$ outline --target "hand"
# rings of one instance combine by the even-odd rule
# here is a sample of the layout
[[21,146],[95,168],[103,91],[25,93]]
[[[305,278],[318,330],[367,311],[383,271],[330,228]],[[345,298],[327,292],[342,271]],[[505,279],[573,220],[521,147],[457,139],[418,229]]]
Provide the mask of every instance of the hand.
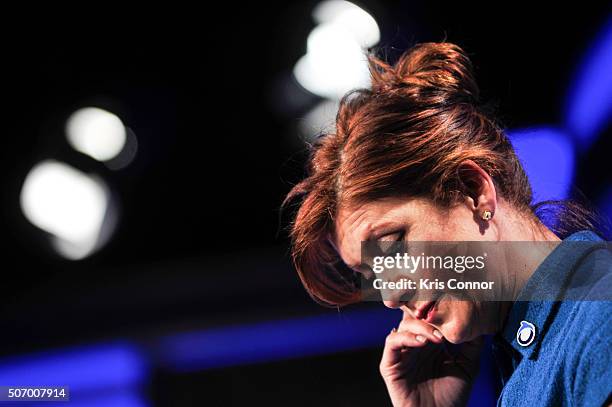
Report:
[[429,324],[405,312],[398,329],[391,332],[387,337],[380,366],[380,371],[394,406],[459,406],[467,403],[471,386],[478,371],[480,350],[483,343],[482,339],[457,345],[450,344],[443,339],[442,334]]

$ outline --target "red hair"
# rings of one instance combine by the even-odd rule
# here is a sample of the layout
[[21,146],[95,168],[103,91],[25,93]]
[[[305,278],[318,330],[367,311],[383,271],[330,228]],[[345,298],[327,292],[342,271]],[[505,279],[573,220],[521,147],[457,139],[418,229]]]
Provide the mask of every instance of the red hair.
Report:
[[448,207],[468,192],[458,173],[462,161],[472,160],[491,176],[500,196],[519,210],[529,210],[532,194],[528,180],[511,144],[503,131],[479,105],[479,90],[474,78],[471,62],[462,49],[452,43],[422,43],[410,49],[392,66],[373,55],[368,56],[372,82],[371,89],[362,89],[350,92],[341,99],[334,133],[321,135],[313,145],[308,165],[308,176],[292,188],[283,202],[284,206],[300,197],[299,208],[290,227],[293,263],[305,288],[316,301],[331,305],[344,305],[358,301],[360,297],[356,275],[343,262],[327,238],[333,232],[335,216],[340,205],[352,205],[392,196],[426,197],[441,207]]

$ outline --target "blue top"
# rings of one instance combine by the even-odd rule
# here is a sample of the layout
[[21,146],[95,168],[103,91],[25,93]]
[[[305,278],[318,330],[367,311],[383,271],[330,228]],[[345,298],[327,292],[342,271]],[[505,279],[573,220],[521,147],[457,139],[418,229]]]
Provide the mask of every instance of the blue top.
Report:
[[[498,400],[497,406],[602,406],[612,393],[612,295],[612,253],[595,233],[588,231],[580,231],[563,240],[544,260],[536,270],[511,308],[503,331],[494,338],[493,345],[494,354],[497,360],[504,386]],[[581,286],[587,300],[539,301],[527,301],[533,294],[546,281],[563,281],[572,286]],[[563,288],[550,284],[546,289],[549,295],[551,290],[561,296]],[[592,242],[589,244],[576,244],[567,242]]]

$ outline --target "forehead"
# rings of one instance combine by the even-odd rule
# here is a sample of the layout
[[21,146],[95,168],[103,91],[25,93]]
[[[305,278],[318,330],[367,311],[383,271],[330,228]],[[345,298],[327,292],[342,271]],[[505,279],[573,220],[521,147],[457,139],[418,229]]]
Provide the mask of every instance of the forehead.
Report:
[[369,239],[376,230],[376,228],[398,221],[403,208],[408,203],[406,199],[396,198],[390,198],[352,206],[339,207],[335,221],[333,232],[329,238],[343,260],[346,264],[351,265],[359,264],[361,256],[361,242]]

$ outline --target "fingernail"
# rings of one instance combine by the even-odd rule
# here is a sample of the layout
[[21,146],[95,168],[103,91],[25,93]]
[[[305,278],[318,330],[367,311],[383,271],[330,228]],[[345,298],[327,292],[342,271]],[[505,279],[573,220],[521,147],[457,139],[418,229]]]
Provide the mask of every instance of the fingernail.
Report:
[[424,336],[420,335],[416,335],[416,337],[415,337],[417,341],[424,343],[426,340],[426,338]]
[[396,328],[394,328],[396,327],[392,328],[391,333],[395,333],[396,332]]
[[436,330],[434,330],[433,333],[433,335],[440,339],[444,338],[443,337],[442,333],[440,331]]

